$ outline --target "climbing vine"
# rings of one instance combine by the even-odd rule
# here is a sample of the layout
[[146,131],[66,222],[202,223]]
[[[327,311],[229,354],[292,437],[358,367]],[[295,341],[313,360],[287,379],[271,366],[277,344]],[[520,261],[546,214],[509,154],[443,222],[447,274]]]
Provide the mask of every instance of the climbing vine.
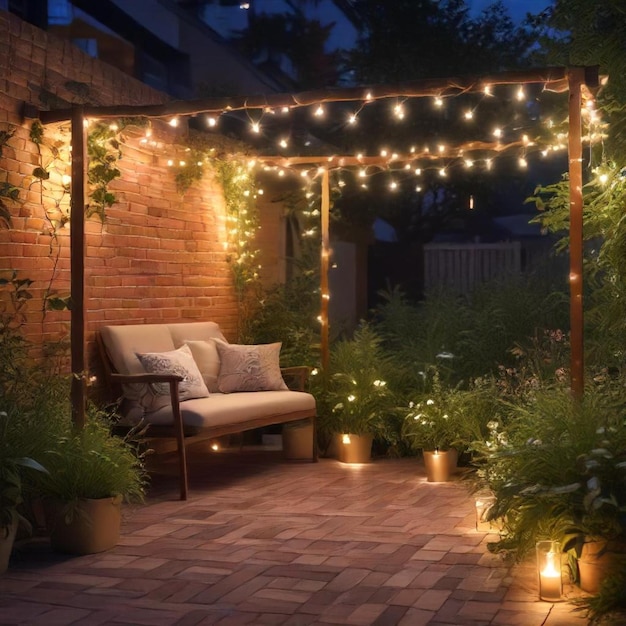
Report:
[[227,244],[226,259],[232,270],[235,289],[241,307],[246,302],[249,294],[254,292],[259,277],[258,250],[254,246],[254,238],[259,226],[259,217],[255,200],[260,192],[256,189],[254,177],[248,166],[249,157],[243,152],[233,153],[233,146],[224,147],[209,144],[205,137],[192,135],[185,161],[176,167],[175,181],[179,192],[184,194],[192,184],[202,179],[208,166],[214,173],[223,191],[226,208],[226,226]]
[[87,141],[88,167],[87,178],[91,189],[89,193],[90,202],[86,205],[86,217],[97,216],[103,223],[105,219],[105,210],[116,202],[116,195],[109,190],[109,184],[121,175],[116,162],[123,157],[120,147],[119,135],[121,131],[119,123],[96,122],[90,125]]

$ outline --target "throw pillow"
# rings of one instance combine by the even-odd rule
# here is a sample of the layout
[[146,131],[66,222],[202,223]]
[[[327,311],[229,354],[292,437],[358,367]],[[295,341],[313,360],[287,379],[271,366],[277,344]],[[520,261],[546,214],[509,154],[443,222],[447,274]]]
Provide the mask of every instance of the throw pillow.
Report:
[[215,341],[211,339],[207,340],[188,340],[184,342],[191,350],[195,362],[210,393],[214,393],[219,391],[218,384],[218,377],[220,369],[220,360]]
[[[208,397],[209,393],[201,374],[193,358],[191,350],[188,346],[184,345],[180,348],[172,351],[160,353],[136,353],[147,373],[164,374],[176,374],[182,376],[183,380],[179,384],[179,395],[181,401],[195,398]],[[169,383],[155,383],[150,385],[153,397],[142,399],[142,405],[146,411],[153,411],[169,404]]]
[[244,391],[286,390],[287,387],[282,377],[279,364],[279,357],[282,343],[254,345],[229,344],[216,339],[216,345],[221,361],[218,383],[219,390],[224,393]]

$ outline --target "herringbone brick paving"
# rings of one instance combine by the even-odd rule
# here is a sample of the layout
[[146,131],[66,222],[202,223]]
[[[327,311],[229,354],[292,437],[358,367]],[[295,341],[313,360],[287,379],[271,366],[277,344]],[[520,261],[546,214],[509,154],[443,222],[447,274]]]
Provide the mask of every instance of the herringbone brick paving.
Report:
[[511,568],[486,549],[490,536],[475,530],[473,500],[461,479],[448,483],[426,483],[421,463],[414,459],[380,459],[368,465],[349,466],[327,458],[316,464],[282,461],[278,453],[266,451],[212,454],[203,449],[192,466],[190,500],[178,502],[175,476],[156,476],[145,505],[126,507],[121,542],[112,551],[80,558],[52,554],[45,539],[31,540],[20,547],[6,575],[0,579],[0,624],[148,625],[152,626],[243,625],[466,626],[570,626],[586,622],[567,602],[554,604],[538,601],[533,565]]

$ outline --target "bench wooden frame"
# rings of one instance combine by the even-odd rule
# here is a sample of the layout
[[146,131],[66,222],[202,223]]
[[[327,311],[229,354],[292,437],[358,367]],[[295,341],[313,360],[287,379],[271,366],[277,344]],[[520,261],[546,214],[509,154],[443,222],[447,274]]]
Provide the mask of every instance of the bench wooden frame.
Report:
[[[180,407],[179,384],[183,379],[179,375],[161,374],[119,374],[115,369],[107,353],[101,334],[97,331],[96,336],[98,348],[104,369],[105,379],[110,389],[116,389],[124,384],[143,383],[168,383],[173,422],[173,426],[148,425],[146,434],[148,438],[159,437],[172,438],[176,440],[179,474],[180,500],[186,500],[188,496],[188,471],[186,446],[195,442],[272,425],[307,419],[311,420],[313,427],[313,441],[310,460],[314,462],[318,461],[316,439],[316,415],[309,410],[297,411],[279,415],[271,415],[233,424],[224,424],[186,432]],[[290,385],[290,389],[297,391],[304,391],[308,375],[309,367],[295,367],[281,368],[282,375]]]

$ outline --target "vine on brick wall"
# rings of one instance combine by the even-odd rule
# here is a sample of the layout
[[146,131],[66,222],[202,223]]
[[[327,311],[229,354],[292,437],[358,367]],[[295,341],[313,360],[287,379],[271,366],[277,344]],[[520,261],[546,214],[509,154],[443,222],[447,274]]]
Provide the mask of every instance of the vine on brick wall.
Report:
[[240,315],[245,321],[250,300],[258,290],[259,269],[258,258],[259,250],[254,247],[254,238],[259,226],[259,218],[255,200],[259,192],[256,188],[253,174],[248,166],[249,157],[243,152],[234,153],[232,144],[222,149],[213,145],[208,145],[207,137],[191,135],[190,145],[184,162],[176,167],[175,181],[179,192],[184,194],[192,184],[202,179],[207,165],[212,169],[223,191],[226,208],[226,224],[227,244],[226,259],[230,266],[239,303]]

